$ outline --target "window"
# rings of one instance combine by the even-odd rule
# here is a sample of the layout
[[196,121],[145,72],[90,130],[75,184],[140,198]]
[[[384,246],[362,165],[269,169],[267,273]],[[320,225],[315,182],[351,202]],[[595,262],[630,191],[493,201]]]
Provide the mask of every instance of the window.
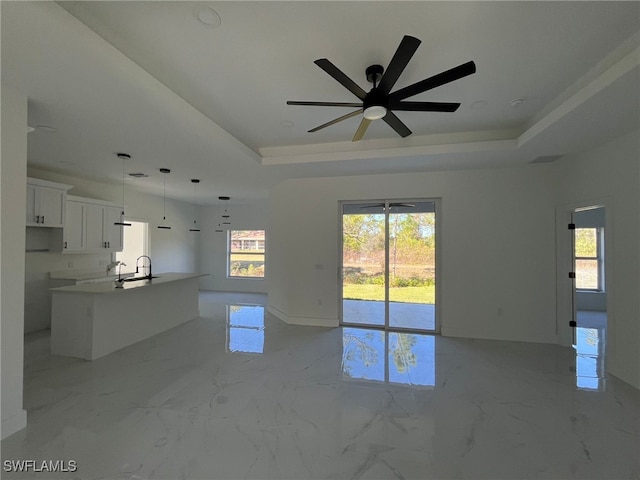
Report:
[[251,278],[264,278],[265,274],[265,247],[266,243],[264,230],[230,230],[228,234],[228,277]]
[[127,223],[131,223],[131,226],[123,227],[123,251],[115,253],[115,260],[123,262],[122,273],[128,272],[129,273],[135,272],[136,262],[137,258],[143,255],[148,255],[148,222],[132,221],[127,218]]
[[575,233],[575,258],[576,288],[582,290],[588,290],[603,291],[603,228],[576,228]]

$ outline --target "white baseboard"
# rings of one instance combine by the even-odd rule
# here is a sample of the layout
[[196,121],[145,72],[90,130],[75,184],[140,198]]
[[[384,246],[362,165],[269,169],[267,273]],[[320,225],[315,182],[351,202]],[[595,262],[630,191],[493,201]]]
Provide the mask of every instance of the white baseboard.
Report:
[[328,318],[306,317],[298,317],[290,316],[276,308],[271,306],[267,306],[267,311],[275,316],[285,323],[293,325],[314,326],[333,328],[340,326],[337,318]]
[[27,414],[26,410],[22,409],[18,413],[6,418],[2,418],[1,431],[1,438],[3,439],[13,434],[26,427],[27,423]]

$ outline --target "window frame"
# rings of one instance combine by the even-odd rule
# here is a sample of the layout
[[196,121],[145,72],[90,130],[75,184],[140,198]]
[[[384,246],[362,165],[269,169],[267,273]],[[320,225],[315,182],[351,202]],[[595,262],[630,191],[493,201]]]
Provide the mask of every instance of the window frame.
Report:
[[576,291],[587,292],[596,292],[600,293],[604,291],[604,227],[576,227],[576,230],[595,230],[596,246],[596,256],[580,256],[574,255],[574,268],[577,277],[577,262],[580,260],[596,261],[597,269],[597,284],[596,288],[576,287]]
[[[266,278],[266,229],[229,229],[227,232],[226,253],[227,261],[226,273],[227,279],[240,279],[263,280]],[[260,257],[263,259],[263,276],[232,275],[232,262],[231,255],[238,254]],[[264,240],[255,240],[256,243],[262,242],[263,248],[263,252],[256,252],[232,251],[232,237],[234,232],[242,232],[244,231],[260,231],[264,232]]]

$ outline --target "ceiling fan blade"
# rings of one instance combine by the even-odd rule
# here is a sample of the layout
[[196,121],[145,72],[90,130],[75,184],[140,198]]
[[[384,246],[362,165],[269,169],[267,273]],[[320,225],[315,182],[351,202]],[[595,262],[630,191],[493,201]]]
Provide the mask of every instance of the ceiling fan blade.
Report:
[[379,87],[385,94],[389,93],[404,70],[417,49],[421,42],[419,39],[409,36],[404,36],[388,66],[380,82]]
[[358,141],[362,139],[365,133],[371,122],[372,121],[363,117],[361,122],[352,140],[353,142]]
[[308,133],[312,133],[342,121],[355,116],[360,115],[362,114],[362,110],[356,110],[356,111],[348,113],[349,114],[344,115],[312,129],[308,131]]
[[403,138],[411,134],[412,132],[397,116],[390,111],[388,111],[386,115],[382,119],[397,132]]
[[389,203],[389,207],[398,207],[411,208],[415,208],[415,204],[403,203],[391,202],[393,203]]
[[436,112],[455,112],[460,107],[460,103],[436,102],[390,102],[389,108],[393,110],[404,111]]
[[315,106],[328,106],[349,107],[353,107],[355,108],[362,107],[362,103],[337,102],[326,102],[304,101],[287,101],[287,105],[292,105]]
[[364,100],[367,94],[364,90],[326,58],[319,59],[314,62],[316,64],[361,100]]
[[401,89],[389,95],[390,101],[399,101],[437,87],[454,81],[472,74],[476,72],[476,67],[474,62],[470,61],[431,77]]

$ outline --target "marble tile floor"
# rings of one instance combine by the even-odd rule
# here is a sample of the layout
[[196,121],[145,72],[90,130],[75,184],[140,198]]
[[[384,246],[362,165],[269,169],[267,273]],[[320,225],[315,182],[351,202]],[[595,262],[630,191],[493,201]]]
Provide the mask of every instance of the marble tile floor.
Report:
[[[552,345],[448,338],[345,327],[332,329],[285,325],[264,311],[265,296],[257,295],[202,293],[200,318],[93,362],[49,355],[47,333],[28,335],[25,353],[25,407],[28,411],[28,427],[2,441],[3,479],[353,479],[639,479],[639,450],[640,392],[615,378],[606,378],[599,390],[580,389],[576,383],[576,351]],[[75,461],[76,472],[6,472],[6,460]]]

